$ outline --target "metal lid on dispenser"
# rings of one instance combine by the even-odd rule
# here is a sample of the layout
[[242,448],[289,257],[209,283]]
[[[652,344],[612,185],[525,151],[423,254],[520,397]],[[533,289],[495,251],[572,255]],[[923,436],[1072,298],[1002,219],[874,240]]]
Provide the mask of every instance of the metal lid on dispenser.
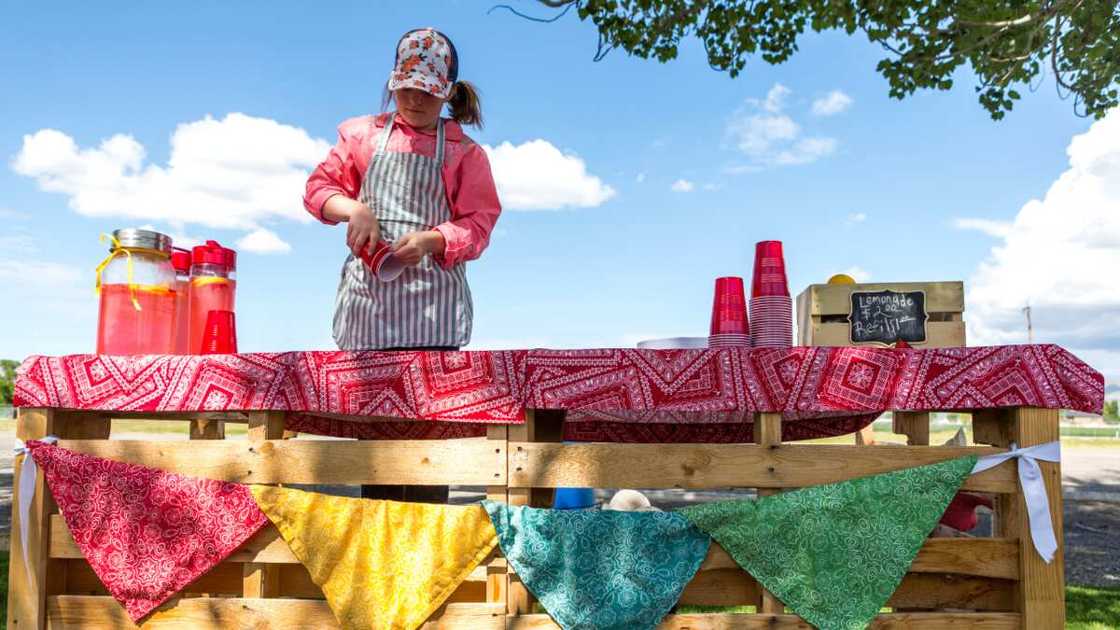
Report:
[[110,251],[116,248],[117,243],[121,248],[132,249],[144,249],[157,251],[170,255],[172,251],[172,240],[170,236],[155,231],[136,228],[127,228],[113,231],[112,236],[116,240]]

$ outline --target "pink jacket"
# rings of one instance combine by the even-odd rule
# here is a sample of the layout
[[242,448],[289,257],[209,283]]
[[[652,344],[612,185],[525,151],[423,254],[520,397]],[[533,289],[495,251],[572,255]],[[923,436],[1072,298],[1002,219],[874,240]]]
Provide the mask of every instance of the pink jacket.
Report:
[[[490,234],[501,212],[501,207],[487,157],[482,148],[464,134],[460,125],[452,120],[444,120],[446,145],[442,176],[452,215],[451,220],[435,227],[444,236],[446,247],[441,263],[445,267],[478,258],[488,245]],[[308,178],[304,200],[305,208],[319,220],[328,224],[336,223],[322,217],[323,204],[333,195],[341,194],[353,199],[357,198],[378,137],[388,118],[387,113],[374,116],[361,116],[344,121],[338,128],[339,141]],[[386,151],[417,153],[431,157],[435,156],[435,132],[424,132],[410,127],[398,118]]]

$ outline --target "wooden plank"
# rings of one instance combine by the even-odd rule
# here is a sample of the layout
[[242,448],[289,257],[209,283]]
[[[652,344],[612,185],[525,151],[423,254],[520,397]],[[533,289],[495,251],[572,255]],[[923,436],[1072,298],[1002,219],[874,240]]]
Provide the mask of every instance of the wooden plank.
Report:
[[[712,488],[731,487],[792,488],[823,484],[948,460],[971,454],[981,456],[1006,450],[987,447],[918,447],[883,445],[872,449],[838,445],[783,444],[778,449],[748,444],[618,444],[596,443],[558,445],[511,441],[509,447],[518,464],[510,469],[510,485],[518,487],[607,487]],[[967,478],[962,488],[981,492],[1010,493],[1017,489],[1015,462],[1007,462],[995,468]]]
[[[223,563],[218,565],[179,591],[183,595],[199,595],[236,597],[241,595],[243,583],[242,564]],[[108,595],[107,590],[89,565],[83,560],[69,560],[64,562],[67,566],[66,594],[89,595]],[[316,596],[320,596],[316,590]]]
[[286,413],[281,411],[261,411],[259,412],[249,412],[248,416],[247,439],[251,442],[260,443],[266,440],[276,440],[284,438]]
[[[764,413],[756,415],[754,436],[756,442],[760,448],[774,451],[781,448],[782,416],[778,413]],[[785,604],[771,592],[760,585],[758,592],[757,609],[760,614],[781,614],[785,612]],[[774,494],[779,491],[771,488],[759,488],[757,491],[760,498]]]
[[701,570],[685,587],[677,605],[723,606],[758,605],[763,591],[755,579],[737,567],[708,570]]
[[[507,591],[508,585],[507,564],[500,554],[493,554],[491,560],[485,564],[486,578],[486,602],[501,605],[502,610],[506,610],[508,597]],[[508,427],[504,425],[494,425],[488,427],[486,441],[487,447],[500,457],[502,462],[501,475],[503,479],[507,478],[508,456]],[[507,487],[503,484],[492,483],[487,486],[486,494],[488,500],[504,503],[508,501]]]
[[[913,342],[911,346],[919,348],[935,348],[964,347],[966,343],[966,327],[964,321],[928,321],[926,326],[927,340],[923,343]],[[804,334],[801,345],[806,345],[822,347],[845,347],[853,345],[850,340],[849,324],[841,322],[827,322],[811,321]],[[859,344],[863,346],[876,346],[879,344]]]
[[926,573],[911,573],[906,575],[885,605],[896,608],[939,609],[959,609],[1010,612],[1015,611],[1015,581],[999,579]]
[[[1017,530],[1020,541],[1020,562],[1021,572],[1018,607],[1023,616],[1023,629],[1028,630],[1065,627],[1063,513],[1060,463],[1040,462],[1041,474],[1045,483],[1051,517],[1058,548],[1051,563],[1046,563],[1033,547],[1024,499],[1015,497],[1017,508],[1008,515],[1008,528]],[[1016,408],[1011,411],[1009,431],[1012,441],[1023,447],[1031,446],[1059,440],[1058,410],[1031,408]]]
[[1000,409],[972,411],[973,442],[977,444],[985,444],[1002,447],[1006,447],[1012,442],[1009,432],[1011,419],[1010,410]]
[[909,571],[917,573],[945,573],[1015,580],[1019,578],[1019,541],[1015,539],[993,538],[931,538],[926,541],[911,566]]
[[[242,597],[255,598],[276,597],[281,595],[280,572],[278,567],[265,563],[243,563]],[[248,420],[247,437],[251,449],[258,449],[264,447],[268,440],[283,440],[286,413],[274,411],[250,412]],[[192,433],[194,424],[192,421]]]
[[914,412],[894,411],[892,415],[893,432],[902,435],[906,435],[908,446],[928,446],[930,442],[930,414],[926,412]]
[[[567,412],[563,410],[535,410],[533,414],[534,426],[533,442],[561,443],[563,439],[563,427]],[[555,494],[555,488],[532,488],[530,492],[530,505],[536,507],[551,508],[554,502]]]
[[896,291],[912,291],[923,290],[926,294],[926,313],[956,313],[965,312],[964,286],[962,281],[939,281],[935,282],[865,283],[850,285],[839,285],[817,284],[811,285],[804,291],[810,295],[807,299],[810,315],[820,316],[835,315],[847,315],[850,310],[850,294],[855,291],[878,291],[890,289]]
[[62,440],[61,445],[76,451],[119,461],[125,461],[181,474],[245,483],[331,484],[482,485],[505,483],[505,457],[483,438],[470,439],[415,441],[269,440],[258,446],[251,443],[225,440],[171,441],[112,440],[106,441]]
[[[880,614],[869,626],[869,630],[943,630],[947,628],[970,630],[1019,630],[1020,616],[1014,613],[946,613],[922,613]],[[794,615],[728,614],[680,614],[667,616],[656,630],[814,630],[812,626]],[[547,615],[535,614],[509,618],[506,630],[554,630],[560,627]]]
[[[536,440],[536,411],[526,409],[526,420],[523,425],[508,425],[509,455],[507,475],[522,470],[522,449],[513,449],[512,442],[531,443]],[[517,575],[507,565],[505,593],[507,614],[512,615],[528,614],[532,612],[533,596]],[[506,502],[512,506],[531,505],[533,483],[524,484],[508,484]]]
[[[928,538],[910,567],[912,573],[949,573],[970,576],[999,578],[1015,580],[1019,577],[1018,557],[1019,545],[1018,540],[997,538]],[[737,564],[719,544],[713,541],[708,553],[698,572],[738,568]]]
[[[278,629],[297,628],[338,629],[338,624],[325,601],[300,599],[176,598],[166,604],[144,620],[140,627],[146,630],[224,630],[229,628]],[[53,630],[70,629],[101,630],[138,628],[128,617],[123,608],[111,597],[87,596],[54,596],[47,599],[48,627]],[[422,627],[426,630],[498,630],[504,628],[504,609],[492,604],[456,604],[447,605]]]
[[[8,630],[42,629],[46,626],[45,605],[47,594],[47,580],[49,537],[49,515],[54,506],[43,477],[42,470],[38,471],[34,494],[26,522],[18,509],[20,497],[20,481],[28,455],[21,455],[14,460],[10,540],[8,608]],[[24,441],[41,438],[58,432],[63,417],[57,411],[45,409],[20,409],[17,417],[16,430],[17,438]],[[23,552],[22,540],[26,540],[27,554]]]

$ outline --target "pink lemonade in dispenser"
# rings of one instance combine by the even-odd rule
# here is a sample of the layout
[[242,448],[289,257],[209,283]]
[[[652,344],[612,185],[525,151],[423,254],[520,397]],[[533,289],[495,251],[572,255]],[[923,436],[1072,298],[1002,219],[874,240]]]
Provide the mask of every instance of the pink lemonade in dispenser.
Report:
[[97,352],[102,355],[171,354],[175,348],[176,310],[175,274],[170,262],[171,240],[165,235],[148,230],[129,229],[115,231],[109,257],[99,268],[99,315],[97,341]]
[[176,324],[174,354],[190,354],[189,349],[190,312],[189,308],[190,286],[190,271],[192,263],[192,255],[189,250],[174,248],[171,260],[176,276],[175,287],[176,311],[175,318]]
[[189,309],[190,313],[189,334],[189,354],[201,354],[209,311],[234,311],[236,282],[236,251],[225,248],[215,241],[207,241],[205,245],[194,247],[192,251]]

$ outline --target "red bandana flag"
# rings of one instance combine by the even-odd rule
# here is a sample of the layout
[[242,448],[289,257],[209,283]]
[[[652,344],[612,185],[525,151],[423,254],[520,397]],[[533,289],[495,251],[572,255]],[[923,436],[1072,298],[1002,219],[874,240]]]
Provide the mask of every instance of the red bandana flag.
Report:
[[108,591],[124,606],[134,622],[140,619],[230,555],[267,522],[248,488],[240,484],[182,476],[146,467],[89,456],[33,440],[26,445],[44,474],[51,492],[79,548]]

